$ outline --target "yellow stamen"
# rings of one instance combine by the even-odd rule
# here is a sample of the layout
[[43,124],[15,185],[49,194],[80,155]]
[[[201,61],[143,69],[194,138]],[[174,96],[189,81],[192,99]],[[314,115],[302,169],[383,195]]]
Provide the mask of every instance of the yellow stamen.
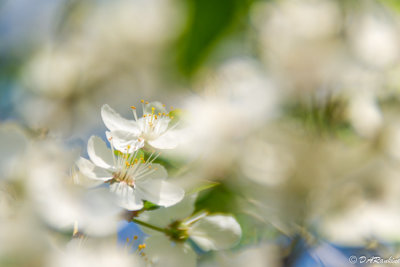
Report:
[[131,110],[132,109],[136,110],[136,107],[135,106],[131,106]]
[[146,102],[142,99],[141,102],[142,103]]

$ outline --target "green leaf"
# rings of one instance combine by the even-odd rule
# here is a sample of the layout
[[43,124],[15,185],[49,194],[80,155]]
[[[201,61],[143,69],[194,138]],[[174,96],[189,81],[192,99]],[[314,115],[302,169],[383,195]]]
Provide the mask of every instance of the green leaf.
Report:
[[227,213],[235,213],[238,206],[236,202],[237,201],[236,194],[228,187],[224,184],[221,184],[214,186],[207,190],[203,190],[196,200],[195,206],[197,211],[206,210],[212,213],[218,212]]
[[221,183],[208,181],[203,181],[202,183],[193,189],[187,192],[188,195],[198,193],[205,190],[212,188],[219,185]]
[[244,15],[247,15],[248,7],[252,0],[187,0],[189,8],[189,22],[180,44],[178,47],[179,51],[178,59],[178,63],[181,70],[186,76],[190,76],[207,57],[224,34],[233,26],[238,19]]
[[260,220],[248,212],[252,205],[245,200],[236,189],[222,183],[202,192],[196,201],[196,212],[202,210],[206,210],[212,213],[218,213],[231,214],[236,218],[242,229],[242,237],[240,243],[234,248],[239,248],[246,245],[253,244],[267,240],[274,239],[278,234],[277,230],[272,225]]
[[144,204],[143,209],[144,210],[154,210],[159,208],[161,207],[149,201],[145,200],[143,204]]
[[271,240],[275,238],[279,235],[279,232],[271,225],[260,222],[252,216],[244,213],[240,213],[235,215],[236,218],[241,226],[242,230],[242,237],[239,244],[236,248],[239,248],[254,244],[260,243],[266,240]]

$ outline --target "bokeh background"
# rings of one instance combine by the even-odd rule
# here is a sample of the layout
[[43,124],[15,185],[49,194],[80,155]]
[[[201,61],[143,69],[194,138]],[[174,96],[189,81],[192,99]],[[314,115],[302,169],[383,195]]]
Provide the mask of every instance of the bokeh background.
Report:
[[[400,2],[396,0],[147,0],[74,0],[0,0],[0,166],[2,181],[0,244],[4,240],[16,246],[0,246],[1,266],[41,266],[48,257],[49,240],[41,231],[50,227],[57,234],[57,244],[67,235],[56,228],[65,218],[58,215],[63,204],[68,203],[67,214],[83,215],[87,222],[112,217],[112,207],[102,209],[93,216],[88,216],[96,205],[82,196],[84,205],[68,194],[59,198],[62,190],[46,166],[69,172],[76,155],[85,155],[86,142],[92,133],[104,137],[105,128],[101,120],[100,107],[106,103],[128,118],[132,118],[130,106],[140,104],[140,99],[161,101],[177,110],[189,131],[185,144],[162,157],[172,176],[187,189],[202,186],[195,208],[234,214],[243,228],[242,241],[231,251],[200,254],[199,266],[354,266],[348,262],[349,255],[397,256],[400,236]],[[125,235],[142,234],[136,226],[120,222],[119,240],[124,243]],[[48,191],[34,179],[45,180],[54,193],[42,200],[36,196]],[[10,192],[8,182],[15,176],[30,180],[21,192],[17,190],[24,179],[13,182]],[[57,252],[50,266],[69,266]],[[93,251],[87,251],[81,258],[93,258]],[[35,141],[35,146],[26,149],[23,144]],[[31,213],[42,214],[32,223]],[[99,230],[102,237],[110,234]],[[113,251],[104,248],[104,255]],[[24,259],[11,256],[24,255]]]

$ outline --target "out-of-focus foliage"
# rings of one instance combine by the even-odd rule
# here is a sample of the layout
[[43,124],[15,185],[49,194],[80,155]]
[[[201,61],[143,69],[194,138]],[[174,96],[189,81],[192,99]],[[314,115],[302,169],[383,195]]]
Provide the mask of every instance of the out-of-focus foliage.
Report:
[[217,1],[207,0],[203,1],[199,0],[187,0],[189,20],[187,28],[184,33],[178,47],[178,61],[181,71],[186,75],[191,75],[208,56],[221,38],[231,32],[235,27],[237,28],[240,21],[245,20],[252,0],[241,1],[239,0],[227,0]]

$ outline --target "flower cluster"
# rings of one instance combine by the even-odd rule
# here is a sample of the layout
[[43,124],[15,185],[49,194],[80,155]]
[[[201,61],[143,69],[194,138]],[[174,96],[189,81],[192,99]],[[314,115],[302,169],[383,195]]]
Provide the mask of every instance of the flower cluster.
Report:
[[105,134],[108,140],[110,147],[98,136],[90,136],[87,147],[88,159],[81,157],[76,163],[81,175],[86,177],[109,187],[110,192],[114,194],[116,204],[127,211],[129,220],[141,226],[149,236],[144,244],[139,245],[138,250],[149,264],[155,266],[196,266],[196,252],[190,245],[189,239],[199,249],[204,251],[226,249],[236,245],[241,237],[241,228],[232,215],[210,214],[204,210],[196,211],[194,207],[197,194],[186,194],[184,189],[172,182],[165,167],[159,163],[160,149],[171,149],[178,146],[180,131],[176,129],[178,124],[174,119],[172,112],[168,112],[160,102],[148,102],[141,99],[143,116],[139,117],[135,106],[130,106],[133,112],[134,120],[126,120],[108,105],[104,105],[101,110],[101,115],[104,123],[108,129]]

